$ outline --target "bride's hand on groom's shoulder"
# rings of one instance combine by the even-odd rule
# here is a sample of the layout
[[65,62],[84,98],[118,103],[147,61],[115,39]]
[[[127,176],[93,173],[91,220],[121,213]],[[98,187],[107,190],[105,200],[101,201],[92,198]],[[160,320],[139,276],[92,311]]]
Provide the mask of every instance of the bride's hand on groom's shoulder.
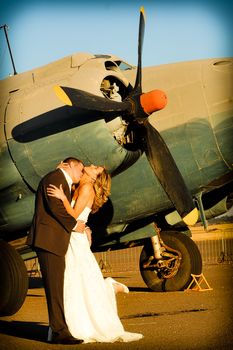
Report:
[[47,188],[47,195],[53,197],[54,197],[61,200],[62,201],[63,201],[67,198],[66,197],[63,190],[62,184],[60,184],[59,188],[52,184],[48,184],[50,185]]

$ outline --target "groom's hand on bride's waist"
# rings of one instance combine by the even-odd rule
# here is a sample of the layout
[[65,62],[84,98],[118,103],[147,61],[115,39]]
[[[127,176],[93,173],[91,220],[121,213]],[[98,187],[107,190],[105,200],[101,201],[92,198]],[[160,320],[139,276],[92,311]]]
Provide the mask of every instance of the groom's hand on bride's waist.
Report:
[[85,222],[81,220],[77,220],[76,226],[74,227],[73,231],[81,233],[85,233],[85,226],[86,228]]
[[85,228],[85,232],[87,236],[89,243],[90,247],[92,244],[92,233],[91,229],[87,226]]

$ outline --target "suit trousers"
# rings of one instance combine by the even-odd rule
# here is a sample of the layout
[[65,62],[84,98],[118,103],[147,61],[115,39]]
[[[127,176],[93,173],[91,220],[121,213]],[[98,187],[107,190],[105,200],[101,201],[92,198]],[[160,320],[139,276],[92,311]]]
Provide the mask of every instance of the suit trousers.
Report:
[[65,261],[65,257],[56,255],[50,252],[40,249],[36,250],[41,271],[46,295],[48,311],[49,319],[49,324],[53,332],[54,336],[65,337],[71,336],[71,335],[66,324],[64,313],[63,290],[64,281]]

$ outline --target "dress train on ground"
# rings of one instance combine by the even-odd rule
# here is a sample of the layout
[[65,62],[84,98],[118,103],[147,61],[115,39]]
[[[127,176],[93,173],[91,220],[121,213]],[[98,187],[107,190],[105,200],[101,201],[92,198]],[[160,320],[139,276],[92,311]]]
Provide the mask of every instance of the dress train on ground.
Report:
[[[64,307],[66,322],[69,329],[73,337],[84,340],[85,343],[96,342],[111,342],[120,341],[125,342],[140,340],[144,335],[137,333],[131,333],[125,331],[117,313],[117,306],[114,285],[115,281],[111,278],[104,279],[101,271],[93,253],[90,249],[89,242],[85,233],[72,232],[68,250],[66,254],[66,266],[64,278]],[[78,218],[86,222],[91,209],[86,207]]]

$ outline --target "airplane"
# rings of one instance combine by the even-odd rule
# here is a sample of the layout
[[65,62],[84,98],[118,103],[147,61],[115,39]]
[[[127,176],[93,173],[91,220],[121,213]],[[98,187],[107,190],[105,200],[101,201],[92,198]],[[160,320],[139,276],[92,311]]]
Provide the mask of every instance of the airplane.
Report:
[[[44,175],[56,167],[60,161],[71,155],[80,159],[86,164],[104,165],[112,176],[111,197],[98,213],[91,215],[88,223],[92,230],[93,239],[92,252],[122,249],[137,246],[143,246],[140,258],[140,271],[145,284],[154,292],[184,290],[190,283],[192,274],[200,274],[202,270],[202,258],[197,246],[191,237],[190,227],[196,223],[225,212],[231,203],[233,157],[232,153],[233,105],[232,99],[233,83],[233,58],[214,58],[142,68],[142,52],[145,23],[144,9],[140,8],[138,44],[138,63],[136,67],[111,54],[96,55],[89,53],[76,53],[39,68],[8,77],[0,82],[1,99],[0,108],[1,121],[0,128],[0,268],[0,316],[12,315],[20,309],[24,302],[28,288],[28,276],[24,261],[37,256],[25,242],[33,216],[35,195],[39,182]],[[19,242],[15,250],[13,242]]]

